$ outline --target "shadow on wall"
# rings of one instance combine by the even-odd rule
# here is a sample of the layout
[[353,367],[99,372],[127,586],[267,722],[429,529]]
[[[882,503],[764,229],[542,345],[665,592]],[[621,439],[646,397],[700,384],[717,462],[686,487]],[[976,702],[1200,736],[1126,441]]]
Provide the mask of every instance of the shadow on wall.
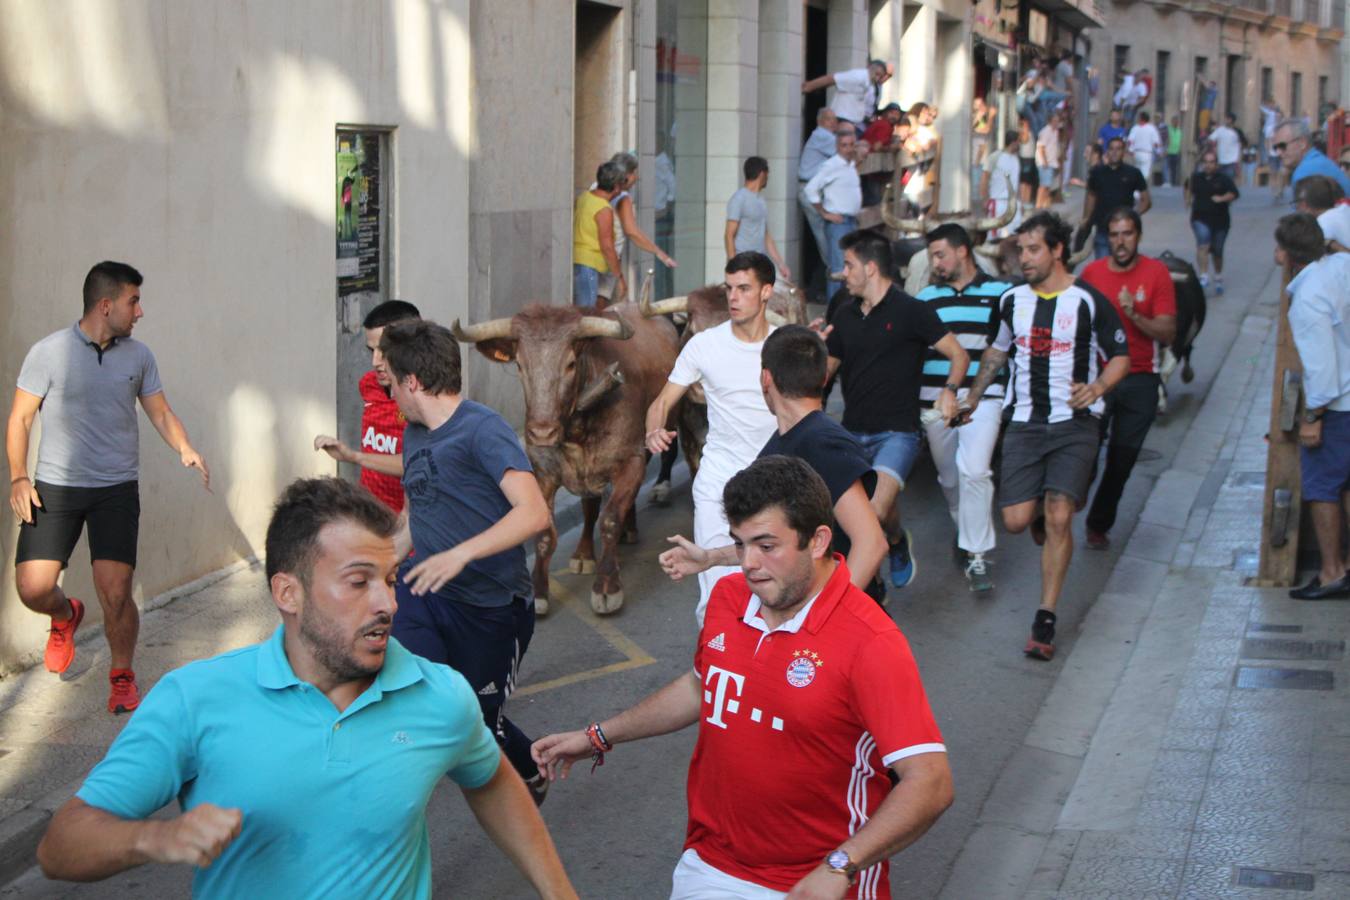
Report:
[[[141,419],[141,521],[137,597],[150,597],[261,550],[262,534],[278,491],[294,477],[335,472],[331,459],[312,450],[313,435],[335,430],[334,392],[356,386],[335,385],[334,127],[343,122],[395,125],[395,166],[418,175],[417,189],[395,196],[397,245],[411,264],[391,272],[391,288],[417,298],[435,319],[463,314],[449,304],[466,269],[463,251],[446,251],[446,222],[462,204],[469,149],[468,113],[451,107],[452,96],[468,96],[468,0],[343,0],[321,5],[216,3],[211,0],[149,0],[88,4],[65,0],[9,0],[0,41],[0,107],[7,111],[0,143],[0,196],[6,197],[0,270],[9,274],[0,312],[0,379],[12,385],[29,346],[78,318],[82,277],[98,259],[124,260],[142,270],[144,318],[135,332],[155,353],[168,398],[212,469],[212,494]],[[8,572],[0,590],[0,673],[30,664],[40,656],[47,622],[21,608]],[[93,598],[83,540],[66,577],[69,593]],[[18,529],[12,516],[0,531],[0,551],[11,566]],[[30,447],[30,473],[35,459],[39,424]]]

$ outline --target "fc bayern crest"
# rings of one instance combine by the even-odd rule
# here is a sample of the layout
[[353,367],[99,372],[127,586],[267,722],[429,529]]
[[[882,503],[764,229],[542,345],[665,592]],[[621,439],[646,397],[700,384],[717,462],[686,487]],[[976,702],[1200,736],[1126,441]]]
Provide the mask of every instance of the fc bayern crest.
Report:
[[818,665],[822,664],[818,655],[809,651],[800,651],[794,651],[794,658],[789,662],[786,673],[786,679],[792,687],[803,688],[811,684],[816,676]]

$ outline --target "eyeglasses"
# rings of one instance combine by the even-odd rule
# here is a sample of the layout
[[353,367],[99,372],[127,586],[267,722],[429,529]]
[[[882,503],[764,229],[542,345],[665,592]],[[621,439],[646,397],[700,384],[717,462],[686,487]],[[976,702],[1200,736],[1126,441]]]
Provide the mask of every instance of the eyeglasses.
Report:
[[1275,152],[1280,153],[1284,152],[1288,145],[1287,142],[1279,142],[1272,145],[1272,148]]

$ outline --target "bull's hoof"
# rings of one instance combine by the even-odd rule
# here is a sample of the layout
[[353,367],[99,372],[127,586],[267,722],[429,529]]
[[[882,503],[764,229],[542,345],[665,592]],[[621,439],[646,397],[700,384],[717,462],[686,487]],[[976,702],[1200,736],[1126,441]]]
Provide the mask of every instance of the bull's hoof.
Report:
[[613,593],[607,594],[591,591],[591,608],[597,615],[609,615],[621,610],[623,603],[623,593],[621,590]]
[[549,613],[550,607],[548,597],[536,596],[534,602],[535,616],[540,617],[545,616]]
[[652,505],[661,506],[666,506],[670,505],[671,486],[669,481],[659,481],[653,487],[650,493],[650,501]]
[[1194,372],[1188,360],[1183,366],[1181,375],[1183,383],[1189,384],[1194,380]]
[[594,559],[585,559],[577,557],[572,557],[568,563],[568,571],[575,574],[594,574],[596,564]]
[[635,529],[624,529],[620,535],[620,544],[625,545],[634,545],[638,543],[639,539],[638,531]]

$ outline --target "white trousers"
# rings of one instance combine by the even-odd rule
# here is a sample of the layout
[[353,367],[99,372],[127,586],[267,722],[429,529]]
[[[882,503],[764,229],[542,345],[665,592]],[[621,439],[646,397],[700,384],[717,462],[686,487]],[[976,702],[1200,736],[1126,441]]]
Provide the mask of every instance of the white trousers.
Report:
[[782,900],[787,894],[727,874],[703,861],[692,848],[684,851],[673,873],[671,900]]
[[1001,422],[1002,398],[992,398],[979,402],[969,423],[955,428],[949,428],[936,410],[923,410],[921,420],[952,520],[957,526],[959,548],[971,553],[985,553],[994,549],[995,541],[992,513],[994,494],[991,461]]
[[1153,166],[1154,157],[1152,153],[1142,152],[1136,152],[1134,156],[1136,166],[1141,172],[1147,182],[1151,185],[1151,170]]
[[[692,490],[694,505],[694,542],[697,546],[708,549],[726,546],[732,543],[722,504],[722,492],[729,477],[723,478],[702,467],[695,478]],[[698,575],[700,595],[696,610],[696,619],[700,629],[712,589],[720,578],[742,571],[739,566],[714,566]]]

